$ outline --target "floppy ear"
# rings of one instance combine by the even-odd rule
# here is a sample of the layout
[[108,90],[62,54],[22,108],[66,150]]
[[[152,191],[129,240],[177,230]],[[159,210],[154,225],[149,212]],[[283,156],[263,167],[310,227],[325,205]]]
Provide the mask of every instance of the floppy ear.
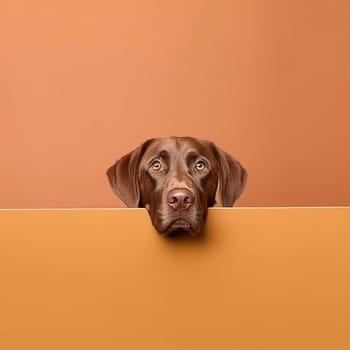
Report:
[[140,201],[140,194],[138,177],[139,167],[140,161],[148,145],[151,140],[148,140],[139,147],[133,151],[127,154],[120,159],[112,166],[107,170],[107,174],[112,191],[129,207],[139,207]]
[[213,151],[217,161],[218,172],[219,190],[219,197],[221,201],[222,206],[227,207],[231,207],[234,203],[239,197],[242,193],[246,185],[247,179],[247,172],[245,168],[236,160],[230,155],[216,146],[211,142],[211,147]]

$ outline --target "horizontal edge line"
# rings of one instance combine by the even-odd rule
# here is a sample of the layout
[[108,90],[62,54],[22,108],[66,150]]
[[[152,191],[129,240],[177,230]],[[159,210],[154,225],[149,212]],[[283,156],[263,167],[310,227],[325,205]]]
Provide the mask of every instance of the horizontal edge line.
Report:
[[[350,206],[280,206],[272,207],[267,207],[211,207],[207,209],[212,210],[233,210],[231,209],[238,210],[278,210],[301,209],[350,209]],[[108,208],[0,208],[0,212],[9,211],[110,211],[139,210],[143,210],[146,208],[114,208],[110,207]]]

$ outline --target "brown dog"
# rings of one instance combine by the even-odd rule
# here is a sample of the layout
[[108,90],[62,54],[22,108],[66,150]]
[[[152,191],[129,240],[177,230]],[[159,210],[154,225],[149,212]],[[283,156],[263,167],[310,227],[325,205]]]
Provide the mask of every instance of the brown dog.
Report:
[[178,231],[186,231],[195,236],[202,231],[207,213],[207,208],[215,205],[217,196],[220,205],[230,207],[242,193],[246,185],[247,173],[238,161],[222,150],[215,146],[212,142],[189,137],[153,138],[145,142],[138,148],[124,156],[106,171],[113,191],[128,207],[145,207],[150,215],[153,224],[158,232],[168,234]]

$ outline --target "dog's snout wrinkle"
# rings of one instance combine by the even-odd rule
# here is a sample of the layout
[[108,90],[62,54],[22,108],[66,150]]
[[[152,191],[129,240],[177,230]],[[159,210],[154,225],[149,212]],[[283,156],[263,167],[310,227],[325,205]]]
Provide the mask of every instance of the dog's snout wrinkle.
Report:
[[170,191],[169,192],[167,196],[167,202],[170,207],[177,211],[187,210],[193,205],[194,201],[194,197],[193,193],[189,190],[185,188],[177,188]]

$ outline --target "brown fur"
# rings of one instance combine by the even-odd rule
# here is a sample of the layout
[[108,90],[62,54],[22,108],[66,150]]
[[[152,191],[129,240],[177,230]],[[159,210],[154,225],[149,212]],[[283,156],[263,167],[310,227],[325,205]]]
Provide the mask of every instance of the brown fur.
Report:
[[[245,188],[247,177],[247,173],[240,163],[227,153],[215,146],[212,142],[189,137],[153,138],[145,142],[139,147],[123,157],[106,171],[113,191],[128,207],[145,207],[150,215],[153,224],[158,232],[166,234],[181,230],[196,235],[202,231],[207,214],[207,208],[215,205],[217,196],[220,205],[228,207],[233,205]],[[175,200],[176,204],[172,204]]]

